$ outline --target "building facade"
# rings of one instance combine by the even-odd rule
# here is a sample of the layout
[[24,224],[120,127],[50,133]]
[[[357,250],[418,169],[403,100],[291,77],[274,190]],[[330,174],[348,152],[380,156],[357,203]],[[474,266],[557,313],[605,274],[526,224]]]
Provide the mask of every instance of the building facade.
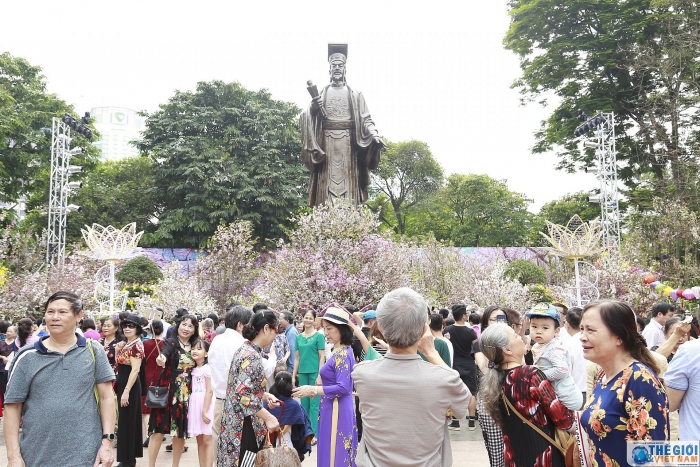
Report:
[[0,202],[0,211],[5,210],[9,210],[11,209],[15,211],[18,220],[23,220],[26,216],[26,197],[22,196],[16,203]]
[[144,119],[138,115],[135,110],[119,107],[96,107],[91,109],[91,115],[94,119],[94,125],[100,135],[100,139],[94,142],[94,146],[100,150],[102,160],[120,160],[129,157],[134,157],[139,155],[138,149],[131,143],[141,137],[140,133],[145,129]]

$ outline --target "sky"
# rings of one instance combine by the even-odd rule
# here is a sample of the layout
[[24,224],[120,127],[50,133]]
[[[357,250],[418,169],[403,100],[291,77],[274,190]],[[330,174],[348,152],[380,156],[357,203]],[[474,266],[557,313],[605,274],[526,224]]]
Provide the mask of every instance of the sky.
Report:
[[531,154],[535,132],[550,110],[535,103],[521,107],[518,91],[509,87],[520,74],[518,58],[501,44],[509,23],[506,0],[363,1],[339,2],[280,0],[200,0],[196,1],[124,0],[117,2],[85,1],[26,0],[3,2],[0,51],[24,58],[43,69],[49,91],[75,106],[79,116],[93,107],[116,106],[153,112],[178,90],[195,90],[197,81],[237,81],[250,90],[267,89],[275,99],[293,102],[303,109],[311,102],[305,84],[310,79],[320,87],[328,82],[327,43],[348,43],[347,83],[363,93],[380,134],[388,141],[420,140],[426,142],[446,173],[483,174],[506,181],[510,190],[523,193],[533,201],[529,209],[535,213],[544,204],[568,193],[593,190],[598,184],[594,176],[585,173],[569,174],[554,169],[558,158],[553,154]]

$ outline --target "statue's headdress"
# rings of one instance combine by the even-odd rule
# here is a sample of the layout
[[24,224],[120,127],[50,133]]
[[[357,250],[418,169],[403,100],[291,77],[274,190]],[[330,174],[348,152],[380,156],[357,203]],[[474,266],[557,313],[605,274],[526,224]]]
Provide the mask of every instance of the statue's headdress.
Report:
[[328,60],[330,64],[335,60],[342,60],[344,64],[347,60],[348,44],[334,44],[328,43]]

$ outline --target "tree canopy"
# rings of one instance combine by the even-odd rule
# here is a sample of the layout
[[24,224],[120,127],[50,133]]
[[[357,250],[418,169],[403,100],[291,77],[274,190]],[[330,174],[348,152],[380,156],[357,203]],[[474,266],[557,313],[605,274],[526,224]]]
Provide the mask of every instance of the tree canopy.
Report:
[[573,135],[578,107],[590,115],[597,110],[616,113],[617,157],[620,164],[619,177],[633,188],[639,175],[650,172],[660,181],[665,168],[671,167],[674,181],[682,181],[683,165],[697,149],[697,124],[700,114],[698,103],[700,87],[700,5],[690,0],[602,0],[593,2],[586,0],[509,0],[511,25],[504,39],[504,45],[520,57],[522,75],[514,84],[522,93],[525,100],[545,99],[554,93],[559,102],[536,136],[535,153],[556,149],[561,159],[559,166],[570,171],[592,164],[595,156],[592,149],[580,153]]
[[[48,184],[51,153],[52,117],[61,117],[65,112],[73,114],[73,108],[53,94],[47,93],[45,80],[40,67],[31,65],[28,61],[5,52],[0,55],[0,201],[13,203],[23,196],[31,197],[32,193],[45,191],[48,198]],[[73,145],[91,149],[81,135],[74,134]],[[87,155],[76,156],[76,161],[86,162],[91,157]]]
[[378,168],[372,175],[372,189],[378,194],[385,195],[379,198],[381,205],[376,208],[382,208],[384,203],[388,202],[392,206],[380,210],[381,220],[391,226],[397,234],[405,234],[407,217],[412,207],[438,190],[443,182],[443,169],[433,156],[427,144],[416,140],[412,140],[407,142],[389,143],[386,150],[382,155]]
[[527,238],[532,215],[526,210],[531,201],[520,193],[509,191],[505,181],[496,180],[486,175],[469,175],[453,174],[448,177],[446,186],[442,188],[438,195],[438,199],[443,207],[443,213],[448,215],[447,224],[450,230],[450,239],[456,246],[467,247],[500,246],[519,246],[527,244]]
[[270,246],[285,234],[285,229],[291,225],[291,217],[305,205],[308,174],[300,158],[300,137],[296,119],[299,110],[294,104],[273,100],[266,90],[250,91],[236,83],[212,82],[199,82],[195,92],[177,92],[158,111],[145,115],[148,119],[147,129],[137,147],[154,163],[155,190],[158,224],[154,239],[160,246],[203,247],[219,225],[247,219],[253,226],[253,232],[263,246]]
[[132,222],[136,222],[136,230],[145,232],[140,243],[143,247],[152,244],[152,238],[156,227],[153,220],[156,209],[153,191],[154,179],[152,162],[144,157],[135,157],[116,161],[103,161],[85,175],[82,187],[70,201],[82,207],[82,212],[70,213],[67,235],[67,241],[80,241],[82,237],[81,230],[86,225],[99,224],[104,226],[111,225],[119,229]]

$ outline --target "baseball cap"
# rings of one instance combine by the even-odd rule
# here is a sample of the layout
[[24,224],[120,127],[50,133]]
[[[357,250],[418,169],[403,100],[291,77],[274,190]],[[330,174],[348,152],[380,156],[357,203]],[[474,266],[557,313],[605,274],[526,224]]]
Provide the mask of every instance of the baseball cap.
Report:
[[557,309],[551,304],[544,302],[540,302],[533,307],[530,311],[525,314],[526,318],[541,317],[548,317],[553,319],[557,321],[558,325],[561,326],[561,317]]
[[376,318],[377,314],[375,310],[369,310],[363,314],[363,320],[371,319]]

